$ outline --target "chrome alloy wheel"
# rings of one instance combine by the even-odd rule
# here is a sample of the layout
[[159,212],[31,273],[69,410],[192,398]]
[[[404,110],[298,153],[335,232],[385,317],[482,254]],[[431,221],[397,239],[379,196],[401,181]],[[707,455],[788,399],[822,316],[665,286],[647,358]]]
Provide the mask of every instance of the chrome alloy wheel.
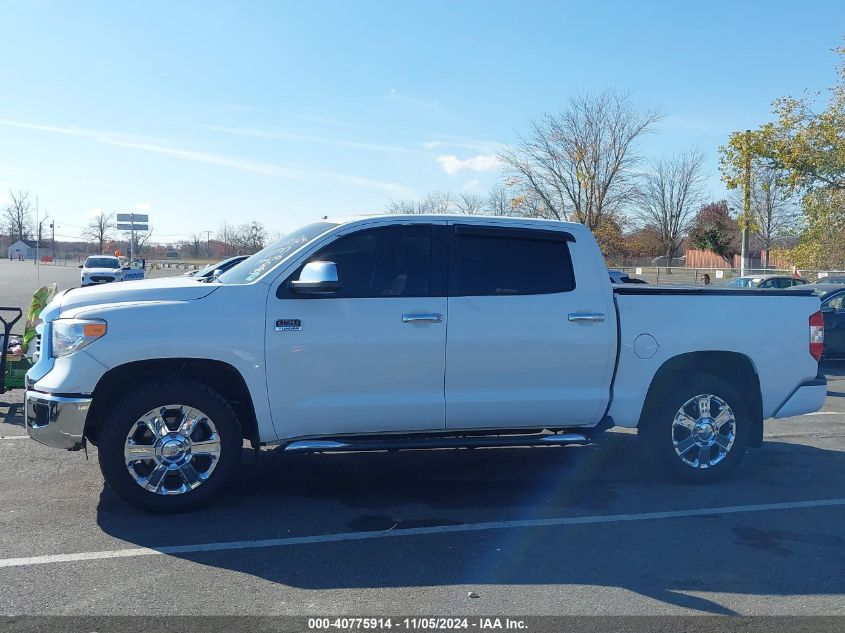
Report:
[[186,405],[170,404],[148,411],[132,426],[125,440],[124,453],[125,463],[130,475],[139,486],[153,493],[164,495],[174,495],[183,494],[196,488],[206,481],[217,465],[221,451],[220,439],[214,423],[201,411]]
[[679,458],[688,466],[698,469],[704,469],[714,466],[724,460],[734,445],[736,434],[736,421],[731,407],[722,399],[712,394],[701,394],[689,399],[676,413],[672,426],[672,437],[674,449]]

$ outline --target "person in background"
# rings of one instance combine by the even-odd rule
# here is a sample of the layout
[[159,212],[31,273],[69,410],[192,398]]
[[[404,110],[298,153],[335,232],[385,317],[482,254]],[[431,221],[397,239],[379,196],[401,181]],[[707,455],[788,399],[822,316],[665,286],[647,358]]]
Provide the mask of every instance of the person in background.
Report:
[[703,276],[703,283],[705,286],[711,284],[711,280],[710,275],[705,273]]
[[792,278],[795,279],[802,279],[801,274],[797,267],[798,266],[793,265],[792,270]]

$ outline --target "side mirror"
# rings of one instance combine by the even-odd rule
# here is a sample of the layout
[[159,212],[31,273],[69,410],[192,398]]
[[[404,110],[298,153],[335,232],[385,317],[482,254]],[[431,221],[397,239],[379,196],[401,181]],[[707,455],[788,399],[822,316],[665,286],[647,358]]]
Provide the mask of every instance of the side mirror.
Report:
[[81,269],[82,268],[84,268],[84,266],[85,265],[81,264],[77,267]]
[[316,261],[307,263],[302,270],[298,279],[290,282],[289,287],[292,293],[303,295],[320,295],[331,294],[340,290],[340,284],[338,278],[337,265],[333,262]]

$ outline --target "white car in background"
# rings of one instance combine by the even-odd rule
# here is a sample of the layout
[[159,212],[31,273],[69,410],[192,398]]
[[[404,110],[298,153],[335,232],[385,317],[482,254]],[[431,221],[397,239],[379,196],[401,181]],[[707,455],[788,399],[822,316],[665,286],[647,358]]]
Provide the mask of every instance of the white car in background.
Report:
[[84,264],[80,265],[81,271],[81,277],[80,284],[82,287],[113,282],[122,280],[122,266],[117,256],[99,255],[97,256],[90,256],[85,260]]

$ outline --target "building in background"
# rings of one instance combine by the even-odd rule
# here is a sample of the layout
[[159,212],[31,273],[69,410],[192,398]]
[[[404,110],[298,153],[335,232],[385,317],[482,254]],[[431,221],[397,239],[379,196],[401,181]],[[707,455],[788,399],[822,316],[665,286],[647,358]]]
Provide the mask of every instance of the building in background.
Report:
[[9,259],[32,259],[34,258],[36,253],[35,242],[30,240],[18,240],[10,245],[7,250],[7,255]]

